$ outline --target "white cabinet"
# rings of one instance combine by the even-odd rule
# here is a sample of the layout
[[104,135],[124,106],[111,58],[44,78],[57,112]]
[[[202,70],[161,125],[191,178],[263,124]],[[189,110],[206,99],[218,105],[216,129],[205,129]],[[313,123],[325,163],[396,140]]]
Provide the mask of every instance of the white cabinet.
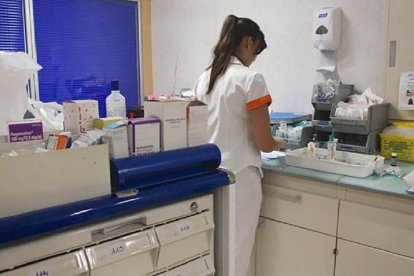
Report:
[[414,259],[370,247],[355,243],[338,239],[338,252],[335,276],[389,276],[393,275],[404,276],[412,276],[414,273]]
[[[414,118],[412,111],[407,111],[397,110],[400,79],[401,72],[410,72],[414,71],[414,55],[411,53],[414,46],[413,31],[414,19],[413,15],[414,5],[414,1],[410,0],[390,0],[389,16],[388,39],[388,52],[389,56],[386,68],[386,80],[385,99],[392,104],[390,111],[389,118],[396,119],[413,120]],[[408,96],[405,100],[409,100]]]
[[368,205],[369,204],[375,205],[374,195],[368,196],[361,196],[362,192],[352,191],[353,197],[360,197],[359,200],[365,203],[345,201],[341,201],[340,205],[338,229],[338,243],[337,247],[338,251],[336,262],[336,276],[386,276],[391,275],[406,276],[414,274],[414,240],[413,236],[414,226],[414,215],[410,213],[414,204],[411,202],[406,202],[388,197],[381,198],[381,207]]
[[[294,178],[276,177],[273,183],[263,183],[263,199],[256,239],[256,276],[300,276],[304,275],[330,276],[334,274],[336,239],[339,200],[334,197],[322,195],[324,191],[319,194],[288,187],[290,182],[299,182]],[[319,183],[306,182],[306,185],[315,185],[319,187]],[[286,187],[278,186],[281,184]]]
[[345,187],[326,183],[319,183],[300,178],[272,173],[266,173],[263,185],[263,200],[256,240],[255,267],[256,276],[319,276],[323,275],[336,276],[389,276],[394,275],[403,276],[414,275],[414,203],[412,199],[403,198]]
[[300,276],[316,275],[321,276],[332,276],[334,272],[334,265],[335,257],[334,253],[336,238],[328,235],[308,230],[268,219],[261,218],[257,232],[256,244],[257,248],[256,261],[256,276],[287,276],[291,275]]
[[340,208],[338,230],[338,237],[344,239],[367,245],[375,248],[379,248],[387,251],[411,257],[414,257],[414,215],[400,212],[386,208],[380,208],[363,204],[346,201],[341,201]]
[[129,276],[150,275],[187,276],[211,276],[215,274],[214,261],[214,232],[213,195],[205,195],[195,198],[189,199],[163,206],[93,224],[25,242],[0,249],[0,274],[9,276],[72,275],[110,276],[115,275]]

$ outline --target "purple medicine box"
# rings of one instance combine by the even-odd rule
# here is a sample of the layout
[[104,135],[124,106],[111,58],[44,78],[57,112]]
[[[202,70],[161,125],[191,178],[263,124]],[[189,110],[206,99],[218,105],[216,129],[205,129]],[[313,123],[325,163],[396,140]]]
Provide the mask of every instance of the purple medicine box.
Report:
[[132,155],[140,155],[158,152],[160,151],[160,119],[153,117],[145,117],[141,118],[135,118],[129,119],[128,132],[128,141],[130,153]]
[[10,142],[18,142],[34,140],[39,140],[43,139],[43,133],[42,122],[38,120],[24,120],[20,121],[13,121],[8,123],[9,139]]

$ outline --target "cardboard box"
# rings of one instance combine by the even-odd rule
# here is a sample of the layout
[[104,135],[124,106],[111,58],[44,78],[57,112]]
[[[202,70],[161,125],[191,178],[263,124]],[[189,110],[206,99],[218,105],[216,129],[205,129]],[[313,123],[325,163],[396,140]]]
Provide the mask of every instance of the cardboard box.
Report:
[[35,140],[43,140],[43,128],[41,120],[36,119],[28,119],[26,120],[12,121],[8,123],[9,142],[19,142]]
[[75,134],[83,133],[93,129],[93,119],[99,118],[99,114],[98,103],[96,100],[71,100],[63,102],[64,122],[64,127],[65,131],[69,131]]
[[[0,158],[0,218],[19,214],[31,211],[93,198],[111,194],[108,147],[106,144],[83,148],[44,152],[40,153],[30,153],[23,155]],[[0,143],[0,152],[31,146],[43,143],[35,141],[16,143]]]
[[161,150],[165,151],[174,149],[185,148],[187,147],[187,137],[186,114],[186,109],[188,102],[184,101],[144,101],[144,113],[146,117],[152,116],[159,118],[161,123]]
[[114,159],[121,158],[129,157],[127,126],[126,121],[122,120],[105,126],[103,130],[105,134],[104,140],[107,142],[109,150],[109,156]]
[[208,108],[206,104],[200,101],[190,101],[187,106],[187,145],[188,147],[200,145],[208,143],[209,139],[208,134]]
[[151,153],[160,152],[160,134],[161,128],[159,119],[154,117],[145,117],[143,118],[134,118],[129,120],[128,131],[128,140],[129,148],[131,155],[141,155]]

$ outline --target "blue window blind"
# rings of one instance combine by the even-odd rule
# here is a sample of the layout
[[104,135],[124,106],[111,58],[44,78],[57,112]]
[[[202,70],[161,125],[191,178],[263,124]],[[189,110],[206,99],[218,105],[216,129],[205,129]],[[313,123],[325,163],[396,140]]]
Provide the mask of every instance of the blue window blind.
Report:
[[0,50],[5,51],[25,51],[24,31],[23,18],[23,5],[22,0],[1,0],[0,3]]
[[112,79],[119,80],[121,93],[125,96],[127,107],[139,105],[139,94],[138,27],[138,17],[137,2],[121,0],[61,0],[57,1],[45,0],[34,0],[33,4],[35,31],[35,39],[37,51],[37,61],[43,68],[39,73],[39,92],[40,100],[44,102],[56,101],[60,103],[65,100],[88,99],[96,99],[99,103],[100,117],[105,116],[105,98],[110,94],[110,84]]

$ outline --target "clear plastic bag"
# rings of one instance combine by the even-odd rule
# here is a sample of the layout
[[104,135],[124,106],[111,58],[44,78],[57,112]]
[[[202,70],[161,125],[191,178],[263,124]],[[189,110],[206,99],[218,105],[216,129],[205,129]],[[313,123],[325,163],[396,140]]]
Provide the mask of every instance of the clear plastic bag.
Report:
[[43,129],[45,132],[54,131],[63,131],[63,123],[64,119],[63,112],[63,106],[55,102],[44,103],[42,102],[29,99],[28,104],[27,110],[32,113],[35,118],[42,120],[43,125]]

